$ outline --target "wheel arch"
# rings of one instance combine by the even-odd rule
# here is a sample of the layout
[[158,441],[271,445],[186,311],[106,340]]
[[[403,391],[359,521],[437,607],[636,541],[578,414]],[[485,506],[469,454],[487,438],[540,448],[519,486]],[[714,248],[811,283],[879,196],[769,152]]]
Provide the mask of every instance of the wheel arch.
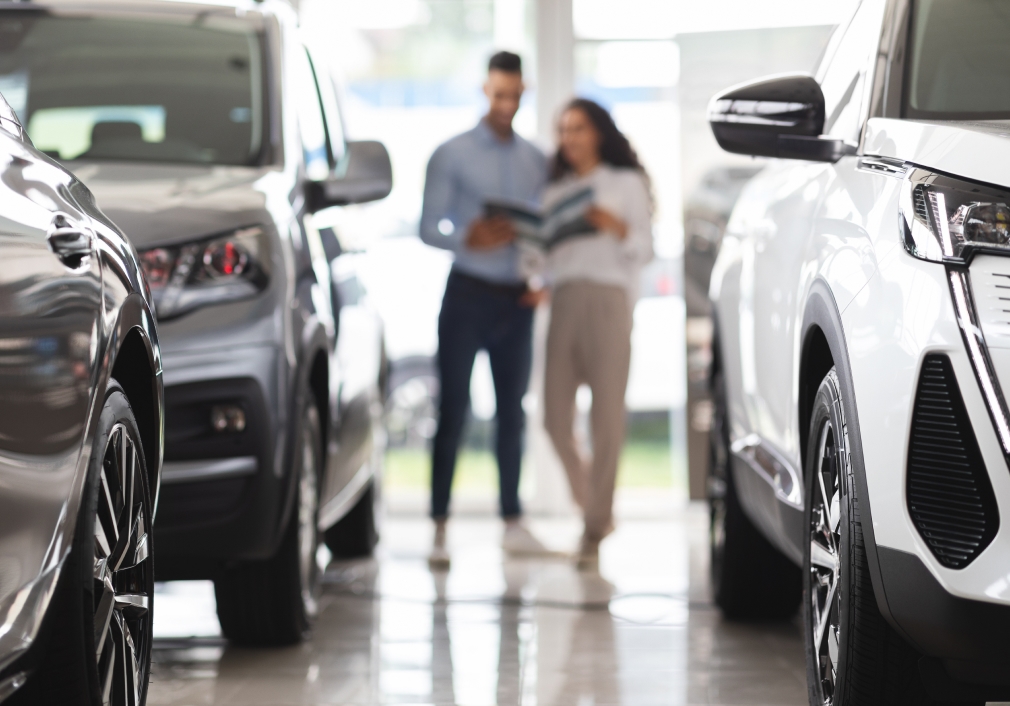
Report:
[[816,279],[809,290],[801,326],[801,356],[799,370],[798,416],[801,446],[804,460],[814,398],[821,381],[830,369],[834,366],[839,382],[846,415],[845,423],[849,458],[860,499],[861,524],[874,594],[881,613],[891,625],[897,627],[887,604],[881,573],[873,526],[871,505],[866,477],[853,381],[842,320],[831,287],[822,279]]
[[279,542],[294,510],[295,491],[297,484],[297,475],[294,471],[297,458],[297,449],[302,406],[309,395],[316,404],[321,428],[321,469],[324,473],[327,465],[327,454],[334,416],[330,392],[329,347],[325,328],[312,316],[306,326],[301,342],[301,353],[293,380],[295,386],[288,401],[287,447],[284,453],[284,473],[286,478],[283,501],[275,533],[275,541]]
[[164,447],[163,387],[160,352],[153,318],[139,299],[139,294],[128,298],[124,303],[114,335],[112,363],[110,377],[118,382],[126,395],[134,414],[141,437],[154,509],[156,511],[160,485],[160,476]]

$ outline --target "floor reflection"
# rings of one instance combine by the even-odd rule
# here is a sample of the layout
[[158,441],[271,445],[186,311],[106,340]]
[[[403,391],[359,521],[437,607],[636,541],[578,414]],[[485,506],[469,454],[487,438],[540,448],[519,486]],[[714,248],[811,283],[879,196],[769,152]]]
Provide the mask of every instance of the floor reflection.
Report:
[[[538,704],[558,706],[684,704],[806,704],[801,643],[796,625],[746,626],[723,623],[707,599],[704,509],[694,506],[665,521],[625,521],[602,549],[600,573],[577,572],[567,560],[504,561],[498,548],[499,525],[492,519],[460,519],[449,530],[454,564],[449,573],[431,573],[424,558],[431,531],[423,518],[387,519],[377,560],[331,565],[326,573],[319,620],[306,644],[278,650],[254,650],[229,647],[220,637],[213,611],[213,592],[208,584],[170,584],[160,587],[156,616],[157,642],[150,705],[247,704]],[[569,521],[533,522],[535,530],[558,548],[574,547],[580,527]]]

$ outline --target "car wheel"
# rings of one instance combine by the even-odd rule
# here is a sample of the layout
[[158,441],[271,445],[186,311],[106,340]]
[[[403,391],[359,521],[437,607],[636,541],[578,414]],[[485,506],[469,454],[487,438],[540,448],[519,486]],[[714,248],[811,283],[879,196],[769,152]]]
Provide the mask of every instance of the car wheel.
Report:
[[818,706],[917,706],[934,703],[926,697],[918,671],[919,655],[886,622],[879,611],[870,577],[860,517],[860,504],[851,467],[845,407],[836,371],[831,369],[820,385],[813,406],[806,452],[806,500],[809,540],[805,545],[803,615],[810,704]]
[[222,576],[215,581],[218,615],[223,635],[235,643],[262,646],[292,644],[302,639],[317,611],[317,603],[321,574],[316,557],[319,544],[318,521],[318,490],[322,464],[322,442],[320,418],[314,402],[309,402],[303,409],[299,431],[295,470],[297,477],[295,504],[283,538],[276,554],[268,560],[243,562],[225,569]]
[[152,651],[152,601],[154,593],[152,557],[152,505],[140,435],[130,404],[120,386],[113,381],[107,391],[99,418],[72,550],[46,621],[50,622],[45,653],[35,674],[10,703],[139,706],[146,702]]
[[374,479],[369,481],[367,488],[350,511],[334,525],[325,531],[325,542],[335,558],[347,559],[371,556],[378,541],[379,537],[376,525],[376,489]]
[[710,462],[708,484],[710,515],[710,568],[714,599],[725,617],[736,620],[785,620],[796,613],[801,595],[801,579],[799,569],[767,540],[747,517],[737,497],[730,464],[730,446],[724,378],[721,370],[716,369],[712,376],[713,415],[710,437]]

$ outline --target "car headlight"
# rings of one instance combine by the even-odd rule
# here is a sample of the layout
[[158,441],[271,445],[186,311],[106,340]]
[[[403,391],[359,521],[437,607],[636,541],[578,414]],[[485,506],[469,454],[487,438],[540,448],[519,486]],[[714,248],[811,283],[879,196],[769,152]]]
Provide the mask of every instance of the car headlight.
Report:
[[971,182],[913,167],[907,171],[901,191],[899,225],[902,229],[904,245],[913,256],[930,261],[967,262],[976,251],[1010,255],[1010,191],[999,187]]
[[163,320],[178,316],[203,306],[239,300],[254,296],[265,288],[268,280],[265,234],[260,226],[240,228],[226,235],[176,246],[158,247],[140,252],[140,261],[152,293],[158,318]]

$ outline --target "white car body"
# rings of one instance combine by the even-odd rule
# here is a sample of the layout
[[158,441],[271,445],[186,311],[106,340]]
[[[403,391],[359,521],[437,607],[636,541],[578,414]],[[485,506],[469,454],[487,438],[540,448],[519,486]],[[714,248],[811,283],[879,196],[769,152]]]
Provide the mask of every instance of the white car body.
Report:
[[[871,44],[848,105],[856,130],[851,136],[852,152],[833,163],[775,160],[746,186],[732,214],[712,276],[711,290],[725,391],[734,478],[744,511],[771,543],[796,563],[803,563],[804,453],[810,400],[826,370],[810,378],[813,360],[826,344],[854,414],[847,419],[849,447],[860,493],[867,501],[862,524],[877,601],[886,619],[925,656],[940,658],[948,672],[963,681],[1005,684],[990,675],[975,679],[946,646],[979,640],[979,631],[1005,629],[1010,611],[1010,430],[1001,396],[1010,389],[1010,301],[1001,300],[1003,282],[1010,286],[1010,254],[976,254],[961,264],[915,258],[903,244],[901,200],[913,167],[965,181],[1010,187],[1010,122],[924,121],[889,117],[880,97],[889,67],[887,52],[899,30],[892,27],[909,3],[902,0],[863,0],[853,23],[864,22]],[[1003,520],[989,544],[962,568],[952,568],[938,559],[913,520],[906,497],[907,471],[914,403],[925,356],[937,353],[948,355]],[[846,28],[841,26],[816,77],[829,101],[831,61]],[[913,575],[926,598],[912,608],[908,600]],[[918,559],[927,573],[909,573],[910,556]],[[967,291],[955,282],[958,272],[966,273]],[[936,593],[928,577],[947,595]]]

